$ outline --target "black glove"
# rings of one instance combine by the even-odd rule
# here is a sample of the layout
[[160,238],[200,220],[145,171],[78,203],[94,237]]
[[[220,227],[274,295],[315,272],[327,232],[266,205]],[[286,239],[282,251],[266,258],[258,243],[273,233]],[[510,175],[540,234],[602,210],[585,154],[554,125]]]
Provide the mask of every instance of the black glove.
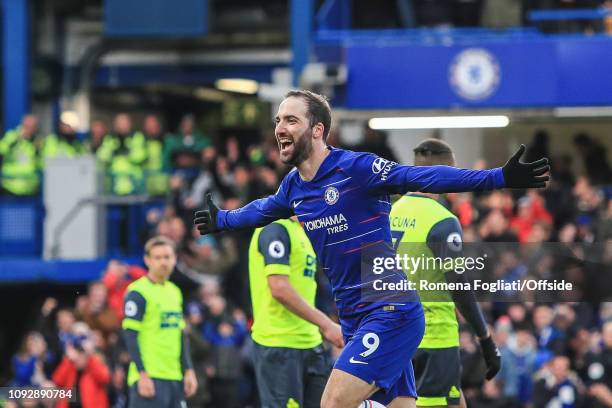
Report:
[[496,345],[491,336],[485,338],[480,340],[480,344],[481,348],[487,368],[485,379],[489,380],[493,378],[499,371],[501,367],[501,355]]
[[550,170],[547,158],[543,158],[531,163],[524,163],[519,161],[526,149],[525,145],[521,145],[517,152],[514,154],[502,168],[505,181],[507,188],[541,188],[546,186],[546,182],[551,178],[545,174]]
[[207,206],[207,209],[195,212],[194,223],[199,231],[201,235],[205,235],[219,231],[217,224],[217,216],[219,209],[212,201],[212,195],[208,193],[205,200],[205,209]]

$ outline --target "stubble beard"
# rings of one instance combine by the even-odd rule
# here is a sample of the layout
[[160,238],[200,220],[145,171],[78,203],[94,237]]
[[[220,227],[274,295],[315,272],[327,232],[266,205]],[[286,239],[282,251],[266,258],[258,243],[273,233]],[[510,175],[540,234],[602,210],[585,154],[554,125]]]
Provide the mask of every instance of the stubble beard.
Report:
[[285,163],[292,166],[298,166],[310,157],[313,149],[312,144],[312,129],[310,128],[304,132],[297,140],[294,137],[294,149],[293,153]]

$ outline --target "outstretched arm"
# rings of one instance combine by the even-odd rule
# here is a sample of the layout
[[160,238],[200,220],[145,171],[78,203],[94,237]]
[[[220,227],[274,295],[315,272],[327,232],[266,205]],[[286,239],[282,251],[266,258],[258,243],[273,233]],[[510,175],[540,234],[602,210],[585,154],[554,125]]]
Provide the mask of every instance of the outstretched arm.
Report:
[[491,190],[505,188],[540,188],[545,186],[550,177],[544,174],[550,170],[548,159],[544,158],[532,163],[524,163],[519,160],[525,150],[525,146],[521,145],[519,149],[508,161],[503,167],[486,170],[479,170],[461,169],[448,166],[405,166],[368,154],[359,157],[357,165],[361,170],[368,186],[373,189],[382,193],[401,194],[410,191],[415,191],[435,193]]
[[283,218],[288,218],[293,214],[291,208],[285,199],[283,193],[280,189],[277,193],[268,197],[256,200],[242,207],[235,210],[220,210],[213,202],[210,194],[207,195],[206,200],[207,209],[195,213],[194,223],[197,227],[201,235],[212,233],[225,230],[232,230],[244,228],[251,228],[264,226],[275,220]]

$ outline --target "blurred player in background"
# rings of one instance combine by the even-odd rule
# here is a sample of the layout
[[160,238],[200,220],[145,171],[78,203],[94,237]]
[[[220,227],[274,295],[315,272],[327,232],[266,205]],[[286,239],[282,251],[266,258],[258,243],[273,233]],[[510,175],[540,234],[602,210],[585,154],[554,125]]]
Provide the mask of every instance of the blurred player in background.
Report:
[[[458,290],[451,293],[420,293],[425,313],[425,334],[413,359],[418,396],[417,407],[465,407],[466,403],[461,391],[461,368],[459,350],[459,335],[455,307],[459,309],[462,315],[473,328],[480,342],[487,367],[486,379],[492,379],[500,368],[500,354],[491,337],[479,306],[472,292]],[[390,215],[391,232],[398,255],[407,254],[414,257],[427,256],[442,259],[461,257],[462,253],[462,229],[457,218],[438,201],[439,196],[435,194],[411,193],[402,197],[393,205]],[[455,166],[454,155],[449,145],[440,140],[429,139],[422,142],[414,149],[416,166],[442,165]],[[412,277],[430,282],[449,282],[465,281],[465,276],[452,270],[445,270],[421,268]]]
[[185,397],[190,398],[197,390],[197,382],[190,355],[184,327],[182,297],[180,289],[168,280],[176,264],[176,255],[173,242],[164,237],[155,237],[146,242],[144,260],[148,270],[148,274],[130,284],[125,298],[123,328],[123,333],[131,361],[127,380],[130,387],[129,407],[185,407]]
[[331,109],[325,97],[308,91],[290,91],[281,103],[276,118],[275,134],[283,163],[296,166],[283,180],[275,195],[254,201],[239,209],[227,211],[218,209],[208,195],[207,200],[208,209],[196,212],[194,221],[202,235],[219,231],[263,226],[275,220],[296,215],[305,228],[323,269],[329,277],[338,310],[346,346],[337,360],[322,397],[322,407],[327,408],[354,408],[368,398],[393,407],[415,407],[416,392],[411,360],[424,333],[423,309],[414,290],[380,294],[372,293],[374,280],[401,285],[405,275],[396,269],[383,271],[379,276],[367,269],[362,272],[362,249],[378,251],[377,256],[394,258],[388,217],[391,207],[389,195],[415,191],[436,193],[514,188],[543,188],[549,178],[543,174],[549,170],[547,159],[522,164],[519,160],[525,149],[524,145],[502,168],[486,170],[468,170],[442,166],[422,167],[402,166],[369,153],[360,153],[334,148],[326,144],[331,125]]
[[254,364],[260,400],[262,408],[284,408],[293,405],[308,408],[319,407],[322,394],[331,369],[330,363],[322,344],[321,334],[336,347],[343,347],[341,327],[314,306],[317,287],[315,277],[317,266],[315,251],[301,226],[293,216],[291,219],[277,221],[256,230],[251,240],[249,251],[249,274],[254,317],[252,336],[254,343]]

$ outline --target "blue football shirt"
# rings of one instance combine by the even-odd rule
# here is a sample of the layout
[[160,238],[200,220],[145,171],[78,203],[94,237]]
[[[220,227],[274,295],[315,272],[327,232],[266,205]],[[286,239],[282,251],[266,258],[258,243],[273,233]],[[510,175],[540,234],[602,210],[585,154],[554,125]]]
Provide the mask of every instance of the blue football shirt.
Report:
[[[330,280],[340,317],[346,317],[376,308],[388,300],[364,299],[364,293],[368,292],[374,280],[398,281],[404,277],[401,273],[390,271],[378,275],[362,267],[363,255],[370,248],[377,248],[374,253],[394,256],[390,232],[389,213],[391,209],[390,194],[401,194],[411,191],[436,193],[489,190],[505,187],[502,168],[486,170],[474,170],[460,169],[447,166],[403,166],[370,153],[356,152],[328,147],[330,151],[311,181],[304,181],[294,168],[282,181],[276,194],[252,202],[236,210],[220,210],[217,217],[217,225],[222,230],[264,226],[275,220],[296,215],[303,226],[315,250],[321,267]],[[408,303],[418,301],[416,293],[402,297],[407,303],[398,303],[398,307],[407,309],[415,306]]]

